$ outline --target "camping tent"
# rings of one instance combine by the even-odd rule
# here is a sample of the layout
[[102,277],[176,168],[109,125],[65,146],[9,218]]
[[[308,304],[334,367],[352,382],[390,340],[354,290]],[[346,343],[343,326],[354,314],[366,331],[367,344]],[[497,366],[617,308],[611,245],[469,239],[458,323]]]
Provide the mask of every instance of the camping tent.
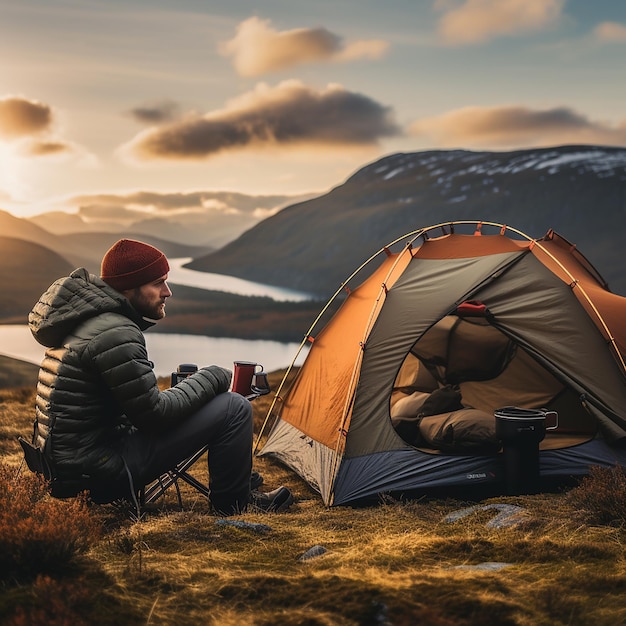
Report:
[[[301,346],[309,351],[294,378],[291,365],[276,392],[257,443],[258,454],[276,459],[291,468],[320,493],[326,505],[340,505],[383,493],[427,490],[476,484],[506,485],[503,450],[494,431],[494,411],[500,407],[543,408],[558,412],[558,428],[546,431],[538,451],[540,481],[586,474],[592,465],[626,465],[626,298],[611,293],[600,275],[575,247],[552,231],[536,241],[508,226],[487,222],[448,222],[409,233],[370,257],[336,292],[330,302],[349,292],[330,321],[319,324],[330,301],[306,334]],[[351,281],[382,256],[382,262],[362,283],[350,290]],[[457,406],[427,402],[450,391]],[[273,424],[265,440],[265,426]]]

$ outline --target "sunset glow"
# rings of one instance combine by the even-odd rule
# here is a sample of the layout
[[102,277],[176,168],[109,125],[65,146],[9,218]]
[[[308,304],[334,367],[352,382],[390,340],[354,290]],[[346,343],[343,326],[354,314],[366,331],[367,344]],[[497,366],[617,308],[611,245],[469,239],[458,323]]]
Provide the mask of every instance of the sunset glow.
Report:
[[[123,198],[138,192],[162,194],[234,191],[252,194],[324,193],[370,161],[391,153],[453,148],[502,150],[578,143],[626,146],[626,68],[626,4],[607,0],[589,3],[578,0],[443,0],[409,3],[393,0],[384,4],[372,0],[296,6],[270,0],[256,13],[246,2],[210,3],[187,0],[169,2],[49,0],[0,1],[0,54],[11,62],[0,68],[0,207],[22,217],[50,210],[74,211],[107,193],[111,209],[129,209]],[[134,206],[151,212],[150,205]]]

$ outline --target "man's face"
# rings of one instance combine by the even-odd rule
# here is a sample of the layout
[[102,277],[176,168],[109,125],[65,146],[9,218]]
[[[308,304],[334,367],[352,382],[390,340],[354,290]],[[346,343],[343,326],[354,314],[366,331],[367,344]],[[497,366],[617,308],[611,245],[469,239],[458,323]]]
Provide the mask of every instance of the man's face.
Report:
[[154,281],[143,285],[134,289],[123,291],[123,295],[127,298],[135,309],[144,317],[155,320],[161,319],[166,316],[165,309],[165,300],[172,295],[167,283],[168,273]]

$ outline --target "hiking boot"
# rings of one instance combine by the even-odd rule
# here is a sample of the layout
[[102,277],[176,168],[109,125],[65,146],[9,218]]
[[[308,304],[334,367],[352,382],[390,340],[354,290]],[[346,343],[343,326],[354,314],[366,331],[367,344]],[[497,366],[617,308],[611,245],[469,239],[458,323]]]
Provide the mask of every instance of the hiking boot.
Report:
[[251,471],[250,486],[251,491],[255,491],[262,485],[264,481],[263,477],[260,473],[256,471]]
[[289,489],[283,486],[272,491],[265,493],[257,491],[252,491],[250,497],[250,504],[254,507],[266,512],[281,512],[285,510],[294,502],[294,498]]

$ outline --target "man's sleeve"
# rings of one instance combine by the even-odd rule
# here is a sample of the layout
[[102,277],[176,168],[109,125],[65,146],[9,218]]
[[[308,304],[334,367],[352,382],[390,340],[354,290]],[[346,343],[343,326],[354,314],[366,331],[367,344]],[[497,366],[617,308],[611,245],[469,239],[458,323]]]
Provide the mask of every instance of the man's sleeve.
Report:
[[130,324],[105,331],[92,340],[89,351],[91,362],[123,412],[133,425],[140,429],[151,429],[160,430],[180,422],[203,406],[217,395],[228,390],[230,383],[230,372],[218,366],[212,366],[201,369],[171,389],[160,391],[152,365],[148,357],[143,334],[135,325]]

